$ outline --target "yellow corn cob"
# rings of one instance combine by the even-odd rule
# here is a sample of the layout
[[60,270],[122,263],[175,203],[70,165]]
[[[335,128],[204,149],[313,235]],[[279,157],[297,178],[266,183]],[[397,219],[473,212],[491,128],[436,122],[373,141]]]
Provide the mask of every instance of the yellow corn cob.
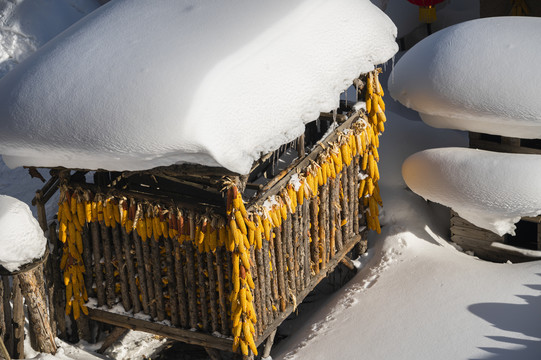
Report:
[[71,313],[72,303],[72,301],[71,300],[66,302],[65,314],[68,315]]
[[263,226],[257,226],[255,232],[254,231],[256,249],[259,250],[262,248],[262,236],[261,227]]
[[243,312],[246,312],[247,308],[246,292],[246,288],[244,287],[242,287],[239,292],[239,299],[241,307]]
[[249,352],[248,351],[248,346],[246,342],[245,342],[241,337],[240,342],[241,351],[244,356],[248,356]]
[[68,226],[65,219],[63,218],[62,218],[59,225],[59,238],[62,243],[65,243],[67,239],[67,230]]
[[69,222],[73,221],[72,220],[72,216],[69,204],[67,198],[66,200],[62,202],[62,216]]
[[233,327],[232,335],[235,337],[239,337],[241,335],[242,327],[242,323],[240,323]]
[[83,253],[83,246],[82,237],[80,232],[76,232],[75,241],[76,239],[76,247],[80,255],[81,254]]
[[234,252],[232,256],[232,268],[233,288],[233,293],[235,294],[239,292],[240,288],[239,266],[239,259],[240,257],[238,253]]
[[246,274],[246,281],[248,285],[251,289],[255,289],[255,285],[252,278],[251,274],[248,271]]
[[168,222],[166,221],[160,221],[160,229],[163,236],[166,237],[169,235]]
[[84,225],[86,220],[86,214],[85,207],[83,203],[80,199],[78,199],[77,204],[77,214],[78,220],[80,225]]
[[266,217],[263,219],[263,223],[265,238],[268,240],[266,241],[270,241],[271,239],[270,235],[271,233],[271,228],[270,223],[268,217]]
[[380,109],[384,112],[385,110],[385,104],[381,95],[380,97],[379,95],[378,100],[378,104]]
[[[120,211],[118,203],[115,201],[110,201],[111,203],[111,208],[110,210],[112,214],[112,219],[113,221],[114,219],[115,223],[120,223]],[[114,226],[113,222],[112,225]]]
[[374,188],[373,179],[371,178],[367,178],[366,184],[367,188],[367,194],[371,196],[373,194]]
[[297,192],[297,204],[302,206],[303,205],[304,197],[304,182],[302,182]]
[[255,345],[251,330],[249,325],[249,321],[243,323],[243,332],[245,339],[253,353],[257,356],[258,352],[257,353],[257,348]]
[[367,98],[371,96],[373,94],[374,90],[373,77],[372,73],[369,73],[366,80],[367,80],[367,86],[366,84],[367,89],[367,93],[366,93]]
[[148,216],[141,220],[145,222],[146,234],[146,238],[144,239],[152,237],[153,229],[153,223],[152,218]]
[[250,263],[249,259],[246,252],[242,252],[244,253],[240,254],[240,258],[242,262],[242,263],[246,269],[246,270],[250,269],[251,264]]
[[247,234],[247,230],[245,222],[241,212],[239,211],[234,211],[234,214],[237,225],[241,232],[246,235]]
[[336,178],[336,173],[335,166],[333,162],[332,157],[329,157],[329,162],[327,162],[328,174],[330,174],[330,177],[334,179]]
[[162,237],[161,227],[160,220],[159,222],[159,217],[156,216],[152,218],[152,227],[153,235],[156,240],[158,240],[161,235]]
[[136,227],[137,234],[141,237],[142,241],[146,241],[147,239],[147,233],[146,222],[144,218],[139,218],[137,222]]

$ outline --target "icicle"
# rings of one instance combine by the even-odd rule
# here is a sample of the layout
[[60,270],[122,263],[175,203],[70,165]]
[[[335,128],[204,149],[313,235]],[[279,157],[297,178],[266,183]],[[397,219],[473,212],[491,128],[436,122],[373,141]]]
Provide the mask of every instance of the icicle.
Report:
[[332,109],[333,118],[333,122],[336,123],[337,115],[337,111],[335,108],[333,111]]
[[360,102],[359,101],[359,82],[355,82],[355,86],[356,90],[355,93],[356,95],[355,94],[356,98],[356,103]]
[[320,123],[320,119],[319,117],[316,121],[317,132],[320,133],[321,131]]

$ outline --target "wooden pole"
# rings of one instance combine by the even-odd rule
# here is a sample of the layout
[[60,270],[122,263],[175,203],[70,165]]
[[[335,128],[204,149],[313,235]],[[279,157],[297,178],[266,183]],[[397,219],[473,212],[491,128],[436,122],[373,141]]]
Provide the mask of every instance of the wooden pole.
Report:
[[259,250],[255,250],[255,265],[256,263],[254,274],[255,272],[257,280],[256,287],[260,295],[259,301],[261,305],[261,319],[258,319],[258,322],[262,322],[262,325],[267,325],[269,321],[268,318],[267,288],[266,287],[266,277],[264,268],[265,264],[263,258],[263,252],[264,252],[263,248]]
[[282,242],[282,233],[281,228],[276,228],[274,232],[275,234],[274,242],[276,262],[276,271],[278,282],[279,299],[280,307],[281,311],[284,311],[286,307],[287,296],[287,292],[285,280],[286,279],[284,258]]
[[198,280],[199,296],[201,319],[202,327],[204,331],[208,331],[209,329],[208,306],[207,299],[207,290],[205,278],[206,263],[205,258],[207,257],[197,249],[195,249],[198,268]]
[[24,357],[24,336],[25,338],[24,329],[25,323],[24,306],[24,302],[18,276],[14,276],[12,286],[13,300],[13,353],[12,351],[13,358],[19,359]]
[[256,329],[255,339],[261,331],[262,321],[263,316],[262,315],[263,311],[261,301],[261,294],[259,290],[259,279],[257,275],[257,265],[255,257],[255,253],[254,246],[250,246],[250,260],[253,265],[250,270],[254,283],[254,289],[252,289],[254,307],[256,314],[257,321],[255,325],[255,331]]
[[177,296],[178,306],[180,317],[180,326],[186,329],[189,325],[188,317],[189,319],[188,310],[187,299],[185,283],[185,272],[184,267],[186,262],[182,252],[181,246],[179,241],[173,240],[173,243],[175,255],[175,273],[177,284]]
[[110,234],[109,228],[105,225],[104,221],[99,221],[100,225],[102,245],[103,249],[103,254],[105,273],[105,297],[106,305],[111,309],[115,304],[116,296],[115,291],[114,268],[112,261],[112,254]]
[[145,314],[150,314],[150,304],[149,291],[147,285],[148,284],[147,277],[149,274],[146,270],[146,266],[143,249],[142,240],[138,235],[136,231],[132,231],[132,238],[135,250],[136,259],[137,263],[137,273],[139,282],[139,286],[141,293],[141,303],[142,309]]
[[262,356],[262,358],[266,358],[270,357],[271,350],[277,330],[275,328],[267,338],[265,342],[265,345],[264,350]]
[[[56,222],[51,223],[49,232],[50,242],[53,246],[52,252],[49,256],[49,260],[52,265],[52,276],[48,279],[53,290],[53,297],[54,317],[52,321],[56,324],[56,332],[53,334],[57,334],[59,338],[66,340],[67,338],[65,310],[65,289],[63,281],[61,280],[60,261],[62,254],[62,243],[57,239],[56,226]],[[90,267],[85,271],[92,273],[92,269]]]
[[92,295],[93,272],[92,271],[92,247],[90,237],[91,239],[89,224],[85,224],[87,225],[83,225],[82,239],[83,245],[83,252],[82,257],[84,265],[86,270],[84,274],[85,287],[88,295]]
[[301,290],[304,283],[303,280],[303,274],[300,270],[300,263],[299,259],[300,249],[299,245],[300,243],[300,235],[301,237],[299,222],[300,222],[299,213],[300,211],[298,207],[292,215],[292,235],[293,257],[294,268],[295,282],[295,288],[299,291]]
[[[341,185],[343,197],[340,199],[341,205],[341,218],[340,225],[342,234],[341,241],[337,242],[337,250],[341,250],[343,243],[348,241],[349,236],[348,232],[349,224],[348,226],[349,220],[349,208],[347,199],[348,189],[348,184],[347,167],[344,166],[341,172]],[[344,221],[346,221],[344,225],[342,225]]]
[[115,256],[118,268],[120,282],[121,296],[121,301],[125,311],[129,311],[132,307],[129,290],[129,287],[125,263],[125,260],[123,254],[124,253],[121,242],[120,231],[120,224],[116,224],[111,228],[112,234],[113,244]]
[[153,232],[151,239],[150,237],[148,240],[150,247],[151,256],[150,260],[152,265],[152,275],[154,290],[154,298],[156,306],[156,317],[159,322],[165,319],[165,313],[163,291],[162,279],[161,272],[160,253],[159,244],[159,237],[158,240]]
[[304,274],[305,288],[310,283],[311,275],[310,252],[310,205],[308,201],[305,201],[302,206],[302,218],[303,226],[302,224],[303,232],[301,250],[303,255],[301,255],[301,263],[303,264]]
[[[147,289],[149,305],[149,312],[152,318],[155,319],[157,318],[157,307],[155,294],[154,289],[154,284],[149,243],[153,241],[152,238],[148,238],[148,239],[144,241],[141,238],[142,256],[143,254],[142,265],[144,263],[145,277],[147,284]],[[134,230],[134,235],[136,232]]]
[[264,274],[262,279],[265,281],[265,290],[266,294],[265,301],[267,312],[267,318],[269,323],[274,319],[272,306],[273,302],[272,297],[273,299],[273,289],[271,283],[271,274],[269,265],[271,261],[269,255],[269,241],[263,239],[262,243],[263,273]]
[[216,250],[216,267],[217,271],[218,293],[218,299],[220,315],[221,332],[223,335],[227,335],[230,329],[229,324],[227,313],[225,288],[224,269],[224,247],[218,247]]
[[98,222],[96,221],[90,223],[92,239],[92,246],[94,262],[94,271],[96,288],[97,300],[97,304],[99,308],[105,304],[105,292],[103,278],[103,273],[102,266],[100,261],[102,257],[101,252],[100,226]]
[[208,287],[210,308],[211,320],[211,326],[212,332],[219,331],[219,312],[217,299],[216,286],[217,285],[216,278],[216,272],[214,264],[214,254],[210,251],[206,253],[206,257],[208,276]]
[[188,298],[189,310],[190,327],[197,330],[198,315],[196,291],[195,269],[194,258],[194,249],[192,241],[186,241],[184,243],[186,251],[187,277]]
[[13,354],[14,335],[12,323],[12,313],[10,304],[11,296],[11,289],[10,285],[9,276],[1,276],[2,278],[3,289],[2,304],[4,317],[3,318],[3,334],[4,343],[9,353]]
[[47,313],[46,302],[39,289],[38,278],[36,272],[42,271],[42,265],[38,265],[37,267],[29,271],[18,274],[22,292],[26,300],[30,327],[32,328],[37,340],[37,351],[53,354],[56,353],[57,348],[54,339],[55,337],[51,330]]
[[293,249],[293,215],[289,213],[287,219],[284,221],[283,226],[285,230],[285,238],[284,243],[286,251],[286,257],[288,280],[288,286],[286,287],[288,291],[288,295],[296,294],[296,284],[295,261]]
[[167,286],[169,295],[169,301],[171,317],[171,324],[174,326],[179,326],[178,298],[177,283],[175,267],[173,243],[171,242],[179,242],[175,239],[165,238],[164,241],[166,257],[167,273],[168,282]]
[[122,245],[121,246],[124,252],[124,256],[126,263],[126,268],[128,280],[129,290],[131,297],[131,301],[133,305],[133,313],[135,314],[141,312],[142,308],[141,306],[141,302],[139,299],[139,292],[136,281],[137,275],[135,263],[133,255],[134,254],[132,242],[130,237],[125,228],[121,226]]

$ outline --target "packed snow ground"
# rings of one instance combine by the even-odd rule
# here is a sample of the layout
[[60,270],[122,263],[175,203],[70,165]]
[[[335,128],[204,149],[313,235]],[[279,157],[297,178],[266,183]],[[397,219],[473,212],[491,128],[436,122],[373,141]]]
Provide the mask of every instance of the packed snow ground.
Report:
[[[286,325],[294,335],[281,342],[272,352],[273,358],[332,359],[538,359],[541,352],[541,261],[522,264],[494,264],[481,261],[461,253],[448,244],[448,209],[433,203],[428,203],[407,189],[400,172],[403,161],[411,154],[425,149],[446,146],[467,146],[467,136],[462,132],[430,128],[419,120],[418,114],[401,106],[386,95],[387,117],[386,131],[381,140],[380,185],[385,208],[381,235],[371,234],[369,256],[361,257],[362,269],[344,288],[310,307],[313,311],[301,315],[297,320],[287,321]],[[24,169],[9,170],[0,163],[0,192],[12,194],[28,203],[41,182],[30,178]],[[145,349],[147,356],[163,344],[150,341],[152,337],[132,332],[129,338],[117,344],[107,356],[117,359],[142,359]],[[78,344],[74,346],[59,342],[60,350],[56,357],[27,351],[27,358],[92,360],[106,358],[93,352],[99,345]]]

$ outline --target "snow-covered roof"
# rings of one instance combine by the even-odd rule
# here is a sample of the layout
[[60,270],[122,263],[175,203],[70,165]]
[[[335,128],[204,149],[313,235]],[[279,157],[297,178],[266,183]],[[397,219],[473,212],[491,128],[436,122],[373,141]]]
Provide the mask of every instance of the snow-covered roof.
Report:
[[8,166],[32,166],[119,170],[137,170],[183,162],[192,162],[210,166],[222,166],[238,173],[247,173],[255,159],[300,135],[304,130],[304,124],[317,118],[320,112],[337,108],[340,93],[361,73],[372,70],[375,64],[385,63],[397,51],[396,28],[390,19],[368,0],[225,1],[164,0],[157,3],[144,0],[115,0],[91,13],[44,46],[0,81],[0,152]]
[[45,251],[47,241],[37,221],[33,216],[29,206],[21,201],[6,195],[0,195],[0,264],[9,271],[16,271],[21,266],[31,262],[33,260],[42,257]]
[[541,156],[532,154],[510,154],[463,148],[442,148],[422,151],[412,155],[404,162],[402,172],[404,180],[413,191],[424,198],[452,208],[461,216],[475,225],[492,231],[500,235],[507,233],[514,235],[515,224],[524,216],[536,216],[541,214],[541,188],[539,184],[541,173]]
[[390,77],[388,86],[391,96],[406,106],[418,111],[423,121],[434,127],[465,130],[513,137],[530,138],[541,138],[541,103],[539,99],[539,84],[541,84],[541,72],[537,66],[530,66],[541,62],[541,43],[538,38],[541,31],[541,18],[529,17],[494,17],[474,20],[458,24],[435,33],[421,41],[407,52],[396,65]]

